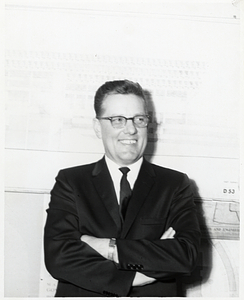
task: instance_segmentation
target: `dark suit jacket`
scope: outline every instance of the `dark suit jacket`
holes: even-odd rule
[[[45,261],[47,269],[53,277],[59,280],[56,296],[85,297],[123,296],[147,297],[154,296],[177,296],[176,283],[177,276],[191,272],[196,262],[199,244],[200,233],[188,177],[182,173],[151,164],[144,159],[134,187],[123,226],[121,224],[118,205],[113,183],[104,158],[96,163],[61,170],[57,176],[55,185],[51,193],[51,200],[49,206],[44,237]],[[100,238],[116,238],[119,258],[119,264],[107,260],[79,238],[84,234],[90,235]],[[140,287],[130,288],[136,271],[157,279],[155,283]],[[176,230],[175,239],[160,240],[161,235],[171,226]]]

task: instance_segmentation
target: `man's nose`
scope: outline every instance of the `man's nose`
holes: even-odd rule
[[[133,121],[134,120],[127,120],[124,130],[125,133],[133,134],[137,133],[137,129]]]

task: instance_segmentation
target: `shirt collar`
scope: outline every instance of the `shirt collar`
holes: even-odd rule
[[[129,182],[130,182],[132,189],[136,180],[143,161],[143,157],[142,156],[139,160],[134,163],[129,165],[128,167],[130,170],[127,177]],[[115,175],[115,174],[119,174],[119,177],[121,177],[121,171],[119,171],[120,166],[113,161],[105,155],[105,160],[107,164],[109,170],[112,177],[113,179]]]
[[[133,170],[139,172],[139,170],[141,166],[143,159],[142,157],[134,163],[127,166],[131,171]],[[121,166],[117,164],[105,155],[105,160],[109,168],[110,170],[110,168],[115,170],[116,168],[116,170],[120,168]],[[124,165],[123,167],[125,167]]]

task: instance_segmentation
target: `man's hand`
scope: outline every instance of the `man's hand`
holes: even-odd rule
[[[132,283],[132,286],[143,286],[147,284],[149,284],[155,281],[156,281],[156,279],[151,277],[149,277],[139,272],[136,272],[136,274]]]
[[[97,238],[92,236],[86,235],[82,235],[80,240],[86,243],[95,250],[101,255],[105,258],[108,259],[109,245],[110,239],[108,238]],[[132,284],[132,286],[142,286],[154,282],[156,279],[147,276],[139,272],[136,272],[136,274]],[[173,239],[175,234],[175,230],[171,227],[169,229],[165,231],[163,235],[161,236],[160,240],[167,239]],[[114,257],[114,261],[118,263],[118,256],[117,247],[115,248]]]
[[[86,235],[82,235],[80,240],[86,243],[95,250],[101,255],[107,259],[108,259],[109,245],[110,238],[97,238],[92,236]]]
[[[133,281],[132,286],[141,286],[152,283],[152,282],[156,281],[156,279],[151,277],[149,277],[141,273],[138,272],[137,271]],[[165,231],[163,235],[161,236],[160,240],[165,239],[173,239],[175,234],[175,230],[171,227],[169,229]]]
[[[175,234],[175,230],[171,227],[169,227],[168,230],[165,231],[163,235],[162,235],[160,239],[173,239]]]
[[[92,236],[86,235],[82,235],[80,240],[86,243],[99,253],[101,255],[107,259],[108,259],[108,255],[109,243],[110,239],[106,238],[97,238]],[[164,233],[160,239],[173,239],[175,234],[175,230],[171,227],[166,231]],[[115,250],[115,261],[117,261],[117,247]]]

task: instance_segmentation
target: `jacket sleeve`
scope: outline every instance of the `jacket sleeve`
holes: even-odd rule
[[[47,218],[44,233],[44,245],[45,261],[46,267],[49,272],[55,279],[71,283],[85,289],[102,294],[113,296],[126,296],[128,293],[136,272],[129,272],[124,270],[120,270],[116,267],[115,263],[102,257],[101,255],[88,245],[80,240],[81,234],[79,230],[79,221],[76,205],[74,198],[72,189],[65,177],[64,172],[60,171],[56,179],[56,183],[51,193],[51,199],[47,213]]]
[[[200,231],[192,193],[189,180],[187,176],[183,174],[183,176],[180,184],[175,190],[171,198],[166,201],[170,201],[168,214],[165,228],[173,227],[176,232],[174,239],[166,239],[162,240],[158,239],[117,239],[117,245],[119,260],[119,268],[125,270],[131,270],[133,269],[141,272],[148,276],[160,279],[170,278],[182,274],[188,274],[194,269],[197,259],[200,240]]]

